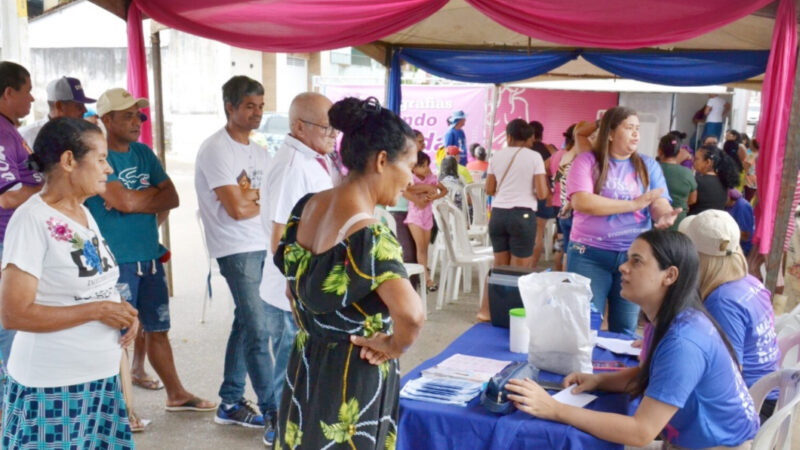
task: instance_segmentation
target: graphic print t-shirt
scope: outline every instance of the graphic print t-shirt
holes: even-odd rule
[[[107,240],[117,260],[120,264],[151,260],[159,258],[163,252],[159,246],[158,226],[155,214],[133,213],[124,213],[114,209],[106,209],[104,200],[98,195],[88,199],[86,203]],[[144,144],[137,142],[130,144],[128,153],[109,150],[107,159],[114,172],[108,176],[107,182],[119,181],[125,189],[142,190],[152,186],[157,186],[168,178],[154,152]]]
[[[627,251],[634,239],[641,233],[650,229],[652,225],[649,207],[635,212],[602,216],[590,215],[574,211],[570,241],[609,251]],[[646,192],[630,159],[620,160],[609,158],[606,182],[600,192],[601,197],[622,200],[632,200]],[[567,177],[567,191],[568,199],[576,192],[594,193],[594,183],[597,176],[596,159],[593,153],[587,152],[575,157]],[[645,155],[639,155],[645,164],[649,178],[648,190],[663,188],[662,198],[671,201],[666,182],[660,167],[654,159]]]
[[[195,187],[209,253],[213,259],[235,254],[266,250],[267,246],[260,214],[252,218],[237,221],[229,215],[220,201],[214,189],[222,186],[237,185],[242,189],[260,189],[269,160],[267,150],[251,141],[246,145],[234,141],[224,127],[205,140],[198,151],[195,167]]]
[[[54,307],[64,307],[99,301],[121,302],[115,285],[119,275],[117,263],[90,212],[84,208],[88,224],[88,228],[72,220],[44,202],[39,194],[35,194],[17,209],[9,223],[3,252],[2,269],[11,264],[39,279],[34,303]],[[17,332],[8,364],[9,374],[20,384],[30,387],[51,387],[73,385],[109,377],[118,373],[121,354],[119,343],[119,331],[98,321],[91,321],[75,327],[48,333]]]

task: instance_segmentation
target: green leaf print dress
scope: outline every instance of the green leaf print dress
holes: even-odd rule
[[[394,449],[398,411],[399,371],[397,359],[375,367],[359,357],[360,349],[349,342],[349,336],[354,334],[368,337],[378,332],[392,333],[392,322],[387,308],[374,290],[385,281],[407,277],[402,261],[402,249],[392,232],[382,224],[373,224],[358,230],[326,251],[316,255],[296,243],[296,233],[303,209],[311,194],[298,201],[273,261],[286,276],[293,296],[293,307],[299,328],[288,366],[278,418],[278,436],[274,446],[283,449]]]

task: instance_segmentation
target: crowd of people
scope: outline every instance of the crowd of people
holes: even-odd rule
[[[138,142],[147,101],[117,87],[89,99],[76,78],[62,77],[47,85],[48,118],[18,130],[33,101],[30,72],[18,64],[0,61],[0,233],[2,260],[0,283],[0,353],[3,371],[2,446],[133,448],[132,434],[146,425],[132,410],[131,385],[165,390],[167,411],[213,411],[215,423],[261,429],[266,446],[318,448],[339,444],[357,448],[393,448],[397,438],[399,375],[397,358],[415,342],[424,321],[423,306],[406,273],[403,262],[422,263],[424,289],[438,289],[427,267],[428,247],[435,232],[433,202],[450,201],[469,209],[464,187],[479,179],[492,200],[488,231],[496,266],[538,267],[548,222],[557,221],[556,267],[591,279],[591,310],[603,315],[610,331],[643,335],[641,366],[606,375],[569,374],[564,381],[577,391],[602,390],[625,392],[642,399],[634,416],[604,414],[559,404],[531,380],[510,383],[516,408],[538,417],[565,422],[608,441],[644,447],[660,434],[674,448],[747,447],[759,428],[759,416],[746,388],[777,368],[778,355],[770,293],[749,273],[745,254],[751,245],[757,142],[729,129],[722,149],[711,135],[697,149],[682,144],[687,135],[673,131],[660,139],[657,159],[639,153],[639,120],[635,110],[614,106],[597,121],[580,121],[567,128],[561,148],[542,142],[543,124],[514,118],[506,127],[506,146],[490,155],[481,145],[466,146],[463,111],[453,113],[442,150],[433,159],[425,150],[425,138],[373,98],[337,101],[309,92],[294,97],[289,112],[290,132],[273,158],[249,138],[262,121],[264,86],[246,76],[234,76],[221,87],[226,122],[200,145],[195,162],[195,187],[209,255],[216,259],[235,302],[218,403],[195,396],[181,384],[169,341],[170,317],[164,266],[171,254],[159,241],[158,227],[179,204],[178,192],[152,149]],[[723,132],[714,126],[720,102],[712,97],[704,110],[706,134]],[[397,220],[397,235],[372,215],[376,207],[386,207]],[[770,395],[760,412],[763,421],[774,411],[776,396]],[[484,298],[476,319],[489,320],[488,300]],[[244,396],[248,376],[256,396],[255,403]],[[144,371],[146,357],[159,378]],[[96,103],[96,112],[90,115],[85,105]]]

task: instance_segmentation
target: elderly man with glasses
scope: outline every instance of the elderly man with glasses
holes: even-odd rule
[[[272,353],[275,357],[274,373],[275,385],[275,406],[279,405],[286,368],[296,329],[286,291],[286,278],[271,261],[294,205],[307,194],[330,189],[339,178],[339,171],[334,149],[338,132],[330,126],[328,111],[333,104],[329,99],[317,93],[308,92],[297,95],[292,101],[289,112],[290,130],[267,171],[262,189],[262,202],[261,217],[268,244],[267,261],[264,266],[260,291],[261,297],[269,306]]]

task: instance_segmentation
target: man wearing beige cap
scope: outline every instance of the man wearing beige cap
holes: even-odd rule
[[[120,275],[117,286],[122,296],[138,310],[144,338],[137,341],[131,374],[134,384],[151,389],[158,389],[162,387],[158,380],[146,377],[143,362],[145,348],[151,364],[163,382],[167,392],[166,410],[171,411],[214,411],[216,404],[196,397],[183,387],[177,374],[167,333],[170,327],[168,293],[162,264],[167,250],[159,244],[158,225],[179,202],[176,190],[153,151],[147,146],[138,142],[142,121],[147,119],[139,110],[150,105],[147,99],[134,97],[124,89],[116,88],[104,92],[97,101],[97,112],[107,131],[108,161],[114,171],[108,178],[106,192],[100,196],[92,197],[86,202],[109,245],[119,265]]]
[[[83,114],[87,111],[85,104],[96,103],[95,99],[86,97],[81,83],[77,78],[67,77],[62,77],[50,82],[47,87],[47,101],[49,109],[48,115],[44,118],[20,129],[20,133],[31,148],[39,131],[49,120],[60,117],[68,117],[78,119],[83,118]]]

